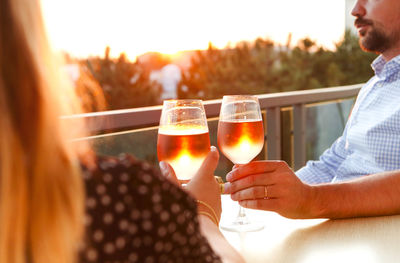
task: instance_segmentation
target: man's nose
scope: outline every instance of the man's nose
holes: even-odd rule
[[[356,17],[363,17],[366,13],[366,11],[364,5],[365,0],[357,0],[354,7],[353,8],[351,12],[352,15]]]

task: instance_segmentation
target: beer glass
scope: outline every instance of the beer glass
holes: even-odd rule
[[[263,123],[258,99],[256,96],[244,95],[235,95],[233,96],[224,96],[222,102],[219,119],[218,130],[218,145],[221,152],[231,161],[235,164],[247,164],[261,152],[264,144],[264,134]],[[230,231],[245,232],[262,230],[264,225],[257,222],[251,222],[246,215],[243,207],[239,206],[239,213],[235,220],[229,224],[221,225],[222,229]]]
[[[210,143],[208,126],[204,108],[201,100],[164,100],[163,105],[158,133],[157,151],[159,161],[166,161],[172,166],[179,181],[183,184],[187,183],[197,172],[206,156],[210,150]]]

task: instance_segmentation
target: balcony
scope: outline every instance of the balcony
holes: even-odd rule
[[[258,95],[263,115],[266,142],[263,150],[257,158],[262,159],[278,159],[285,160],[295,171],[303,166],[307,160],[315,159],[342,133],[346,120],[349,115],[356,96],[363,84],[319,89]],[[94,135],[89,137],[73,139],[77,143],[83,140],[90,141],[98,154],[116,155],[122,152],[127,152],[156,165],[158,163],[156,154],[157,130],[162,108],[161,106],[148,107],[65,116],[61,119],[73,125],[74,120],[84,120],[88,125],[89,132]],[[218,117],[221,104],[221,99],[204,102],[210,133],[211,145],[218,145],[216,140]],[[224,177],[227,171],[231,169],[232,163],[221,155],[221,160],[215,174]]]

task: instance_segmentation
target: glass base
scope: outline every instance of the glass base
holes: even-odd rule
[[[239,210],[238,214],[236,218],[232,223],[224,224],[221,225],[221,229],[228,231],[235,232],[253,232],[262,230],[264,228],[264,224],[260,222],[254,222],[249,220],[247,216],[243,207],[239,206]]]
[[[260,222],[249,222],[245,223],[231,222],[233,223],[220,225],[221,229],[232,232],[255,232],[264,229],[264,224]]]

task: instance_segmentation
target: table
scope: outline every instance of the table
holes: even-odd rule
[[[265,229],[255,232],[241,233],[222,231],[227,240],[242,254],[247,262],[252,263],[263,262],[286,263],[341,262],[339,263],[352,262],[374,263],[379,262],[400,262],[400,216],[391,216],[332,220],[322,219],[294,220],[285,218],[273,212],[262,211],[247,209],[246,214],[253,220],[265,222]],[[237,213],[238,205],[230,199],[229,195],[223,195],[222,200],[223,210],[221,224],[225,221],[234,219]]]

